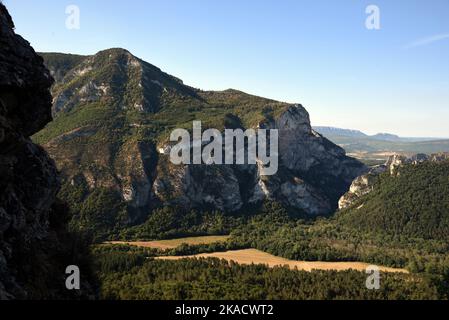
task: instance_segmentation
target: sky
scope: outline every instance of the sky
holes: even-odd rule
[[[17,33],[27,39],[37,51],[91,54],[112,47],[122,47],[148,62],[181,79],[188,85],[205,90],[221,90],[232,88],[268,98],[294,103],[300,103],[309,111],[313,125],[329,126],[361,130],[369,134],[386,132],[412,137],[449,137],[449,0],[237,0],[133,0],[121,1],[99,0],[3,0],[14,19]],[[70,15],[65,11],[70,4],[79,7],[79,29],[68,28],[66,23]],[[379,13],[377,21],[372,11],[366,11],[369,5],[375,5]],[[367,19],[370,27],[379,21],[378,28],[367,28]]]

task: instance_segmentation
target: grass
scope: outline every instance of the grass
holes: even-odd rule
[[[146,248],[161,249],[163,250],[176,248],[184,244],[191,245],[202,245],[215,243],[220,242],[224,242],[228,240],[230,236],[201,236],[199,237],[191,237],[175,239],[155,241],[137,241],[133,242],[119,241],[115,241],[107,242],[107,244],[129,245]]]
[[[174,260],[198,258],[215,258],[222,259],[244,265],[259,264],[267,265],[272,268],[278,266],[288,266],[291,270],[296,269],[305,271],[320,270],[328,271],[332,270],[337,271],[354,270],[364,272],[370,264],[359,262],[345,262],[299,261],[290,260],[272,255],[256,249],[247,249],[243,250],[239,250],[223,252],[219,252],[189,256],[171,256],[157,257],[158,260]],[[380,271],[383,272],[410,273],[405,269],[393,268],[378,266]]]

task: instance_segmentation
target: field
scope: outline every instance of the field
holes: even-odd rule
[[[176,239],[167,240],[149,241],[138,241],[134,242],[118,241],[107,242],[107,244],[122,244],[135,246],[147,248],[159,249],[163,250],[176,248],[183,244],[192,245],[197,245],[208,244],[227,241],[229,238],[229,236],[202,236],[200,237],[191,237]]]
[[[283,266],[287,266],[291,269],[295,269],[307,271],[318,270],[331,270],[340,271],[349,270],[366,271],[369,264],[358,262],[326,262],[316,261],[312,262],[304,261],[295,261],[282,258],[254,249],[244,249],[246,250],[241,250],[222,252],[218,252],[207,254],[200,254],[192,256],[174,256],[158,257],[155,259],[170,260],[177,260],[191,258],[217,258],[236,262],[236,263],[245,265],[252,264],[262,264],[270,266],[268,267]],[[387,272],[409,273],[406,269],[391,268],[379,266],[380,271]]]

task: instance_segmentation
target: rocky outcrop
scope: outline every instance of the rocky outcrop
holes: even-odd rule
[[[60,184],[55,164],[42,148],[32,143],[28,137],[41,129],[51,120],[51,104],[52,100],[49,89],[54,81],[43,64],[43,59],[36,54],[27,41],[15,34],[12,20],[5,7],[0,2],[0,187],[0,299],[48,298],[57,296],[64,285],[64,268],[55,256],[59,255],[64,256],[60,250],[66,249],[61,239],[66,236],[64,222],[64,206],[56,203],[56,197]]]
[[[440,162],[449,160],[449,153],[440,153],[431,155],[421,154],[416,154],[410,157],[398,154],[393,155],[388,159],[384,165],[381,165],[371,168],[369,172],[356,178],[352,183],[348,192],[339,199],[339,209],[344,209],[349,207],[361,197],[367,194],[373,190],[373,187],[377,177],[381,174],[387,172],[392,176],[396,176],[400,175],[400,168],[407,164],[416,165],[427,161]]]
[[[264,120],[257,127],[265,129],[277,129],[279,133],[279,153],[280,167],[278,173],[273,176],[262,176],[260,162],[256,165],[232,166],[223,165],[217,166],[194,165],[178,167],[171,164],[169,158],[170,146],[166,145],[159,148],[161,157],[154,189],[154,194],[161,202],[179,204],[185,207],[194,207],[201,208],[208,207],[228,212],[234,212],[246,205],[254,205],[265,200],[275,200],[311,216],[328,214],[335,210],[338,199],[356,176],[361,174],[367,170],[362,164],[351,158],[346,157],[344,150],[333,144],[317,133],[312,130],[308,112],[300,105],[292,105],[276,119]]]
[[[155,177],[155,164],[157,163],[157,159],[154,144],[139,142],[141,143],[129,143],[124,146],[119,156],[121,157],[123,164],[117,168],[119,181],[121,188],[121,193],[124,201],[134,208],[144,208],[149,206],[151,198],[151,190]]]
[[[433,162],[439,162],[448,161],[449,159],[449,153],[436,153],[431,155],[429,160]]]
[[[352,183],[349,190],[345,195],[340,198],[339,203],[339,209],[343,209],[348,207],[358,199],[372,191],[373,186],[375,181],[375,178],[379,175],[387,171],[388,167],[387,165],[380,165],[372,168],[370,170],[367,174],[357,177]]]
[[[290,108],[277,119],[266,125],[267,128],[279,130],[279,151],[281,166],[290,174],[289,181],[283,181],[281,188],[284,194],[289,193],[289,203],[296,202],[295,207],[302,209],[313,214],[319,214],[328,213],[335,209],[335,205],[343,190],[349,186],[354,177],[366,172],[367,168],[358,161],[346,156],[345,151],[316,132],[312,130],[308,112],[300,105],[295,105]],[[292,189],[297,191],[291,194]]]

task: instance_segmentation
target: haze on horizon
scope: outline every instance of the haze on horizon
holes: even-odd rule
[[[368,134],[386,132],[406,137],[449,137],[449,0],[351,1],[347,2],[327,0],[309,1],[286,0],[282,1],[232,1],[133,0],[121,2],[82,0],[67,1],[53,0],[4,0],[16,24],[16,32],[29,40],[36,51],[90,54],[112,47],[121,47],[183,80],[186,84],[206,90],[221,90],[232,88],[272,99],[303,104],[309,112],[313,126],[328,126],[359,130]],[[380,30],[369,30],[364,26],[368,15],[364,10],[372,3],[380,8]],[[66,8],[70,4],[80,8],[80,30],[66,29]]]

